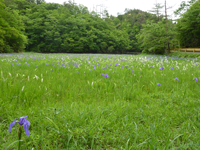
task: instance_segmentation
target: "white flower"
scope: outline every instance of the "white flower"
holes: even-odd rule
[[[25,86],[23,86],[22,89],[23,92]]]
[[[38,81],[39,78],[36,74],[33,78],[33,79],[37,79]]]

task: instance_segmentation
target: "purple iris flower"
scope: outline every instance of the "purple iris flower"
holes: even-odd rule
[[[15,122],[10,123],[9,128],[9,133],[10,133],[12,128],[15,124],[16,122],[20,124],[21,127],[23,124],[25,132],[28,138],[29,134],[29,129],[30,123],[26,118],[29,116],[24,116],[26,117],[21,117],[19,122],[18,120],[17,122],[16,117],[14,121]]]
[[[161,86],[161,84],[159,83],[157,83],[157,86]]]
[[[105,74],[104,77],[107,77],[105,78],[109,77],[108,74]]]
[[[102,72],[102,76],[107,77],[105,78],[109,77],[108,74],[103,74]]]
[[[96,69],[95,64],[93,68]]]
[[[118,61],[115,65],[115,68],[118,64]]]
[[[115,71],[112,72],[115,73]]]
[[[175,80],[179,81],[179,79],[177,77],[173,80]]]
[[[173,67],[171,67],[171,70],[173,70]]]
[[[134,70],[132,70],[132,72],[133,74]]]
[[[124,69],[124,67],[122,65],[122,69]]]
[[[75,67],[78,67],[78,65],[75,65]]]
[[[198,81],[198,79],[196,77],[192,80],[196,80],[197,83]]]
[[[162,70],[165,68],[163,67],[158,68],[161,70]]]

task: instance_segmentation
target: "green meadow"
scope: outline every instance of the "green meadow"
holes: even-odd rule
[[[54,149],[71,150],[132,150],[147,149],[151,150],[186,149],[200,149],[200,59],[187,58],[183,59],[172,57],[149,55],[141,55],[136,56],[132,55],[103,55],[81,54],[44,54],[23,53],[19,54],[0,54],[0,149],[17,149],[18,145],[18,130],[20,125],[16,123],[9,134],[8,128],[10,123],[23,116],[28,116],[27,118],[30,122],[29,130],[30,134],[28,139],[23,129],[21,149],[40,150],[50,150]]]

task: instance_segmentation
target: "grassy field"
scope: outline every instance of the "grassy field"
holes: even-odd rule
[[[48,150],[56,149],[71,150],[84,150],[88,149],[99,150],[115,150],[123,149],[127,150],[142,149],[158,150],[169,149],[200,149],[200,80],[200,60],[196,59],[181,59],[169,57],[155,56],[110,55],[91,55],[87,54],[83,55],[67,54],[21,54],[0,55],[0,149],[17,149],[17,145],[19,124],[14,125],[9,135],[8,128],[10,123],[23,116],[28,116],[27,119],[31,124],[29,128],[30,134],[28,139],[23,129],[21,149],[29,149],[33,150],[37,149]]]

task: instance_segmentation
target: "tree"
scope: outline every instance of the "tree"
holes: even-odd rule
[[[158,20],[159,22],[162,18],[161,11],[164,7],[165,6],[161,5],[161,3],[157,3],[153,5],[155,6],[151,9],[153,10],[148,11],[154,14],[156,14],[157,18],[158,16]]]
[[[168,41],[171,47],[175,47],[176,45],[175,32],[173,26],[174,26],[169,20],[168,23],[169,27],[167,32],[165,27],[166,23],[164,19],[163,20],[157,23],[152,22],[154,21],[149,22],[145,25],[143,25],[143,29],[141,31],[137,36],[138,42],[141,43],[140,47],[144,49],[143,50],[142,52],[146,53],[161,54],[165,53],[165,50],[168,45]]]
[[[175,11],[174,10],[174,14],[177,15],[175,16],[180,15],[187,11],[188,8],[189,10],[190,6],[193,6],[191,5],[197,1],[197,0],[190,0],[189,2],[188,0],[188,4],[186,1],[182,1],[179,8]],[[200,0],[198,0],[199,2],[200,2]]]
[[[177,38],[178,36],[179,42],[181,47],[187,47],[185,48],[192,47],[200,47],[200,3],[199,1],[195,1],[197,2],[193,3],[191,7],[187,9],[187,11],[181,15],[181,18],[177,20],[177,22],[176,29],[178,33]]]
[[[3,0],[0,0],[0,53],[11,52],[17,52],[22,51],[25,47],[26,42],[27,44],[27,39],[23,32],[24,28],[21,17],[16,10],[12,10],[8,7],[6,7]]]

